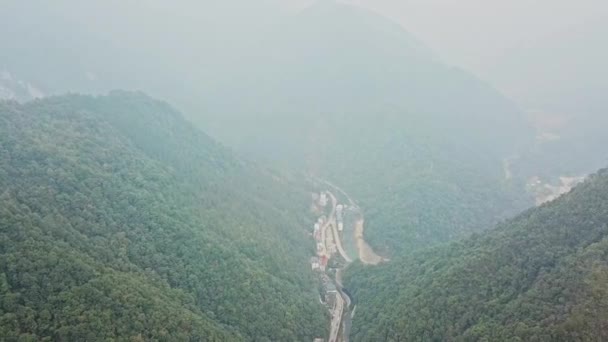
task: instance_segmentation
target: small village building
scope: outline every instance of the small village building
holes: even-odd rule
[[[325,192],[321,192],[319,200],[319,204],[321,207],[325,207],[328,203],[328,198],[326,193]]]
[[[312,257],[311,260],[311,267],[313,271],[318,270],[320,270],[320,265],[321,267],[320,261],[318,257]]]
[[[319,242],[318,244],[317,242],[317,250],[318,254],[320,254],[324,252],[324,248],[323,244]]]
[[[326,269],[329,260],[327,256],[324,255],[319,258],[319,262],[320,266],[319,265],[320,270],[324,272]]]

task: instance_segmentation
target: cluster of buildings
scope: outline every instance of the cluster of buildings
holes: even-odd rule
[[[311,266],[313,270],[318,270],[324,272],[327,267],[327,262],[332,255],[338,252],[337,241],[334,240],[334,234],[332,234],[332,230],[328,229],[328,224],[331,226],[335,225],[338,231],[342,232],[344,228],[344,214],[348,207],[342,204],[338,204],[335,208],[335,222],[327,222],[328,218],[322,215],[314,225],[312,234],[316,244],[316,257],[311,259]],[[329,200],[329,195],[327,192],[313,193],[313,198],[314,204],[320,208],[327,207]]]
[[[323,231],[324,227],[325,218],[321,216],[314,225],[313,232],[313,237],[316,243],[316,248],[317,256],[311,258],[311,266],[313,270],[318,271],[325,272],[326,268],[327,268],[328,258],[325,242],[325,232]]]
[[[337,226],[338,231],[343,231],[344,223],[344,212],[347,207],[341,204],[335,206],[335,219],[333,216],[329,218],[322,216],[314,223],[312,235],[316,245],[316,255],[310,259],[312,269],[319,272],[323,290],[322,299],[332,315],[332,324],[329,342],[336,342],[340,328],[341,316],[343,312],[344,302],[334,283],[326,273],[328,266],[329,259],[337,252],[339,241],[334,241],[340,237],[334,235]],[[329,202],[330,193],[324,192],[317,194],[313,194],[313,207],[320,213],[324,212]],[[324,342],[324,338],[317,338],[312,342]]]
[[[311,262],[312,270],[317,271],[325,272],[327,268],[328,259],[327,256],[323,256],[319,257],[316,256],[311,258]]]

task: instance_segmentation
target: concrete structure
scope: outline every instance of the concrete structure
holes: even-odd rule
[[[319,204],[321,207],[325,207],[328,203],[328,198],[326,193],[321,191],[319,200]]]
[[[336,206],[336,219],[338,223],[342,222],[343,220],[343,212],[344,206],[340,204]]]
[[[324,250],[324,248],[323,244],[319,242],[318,244],[317,242],[317,251],[319,255],[323,254]]]
[[[323,271],[325,271],[326,267],[327,267],[328,261],[329,260],[327,256],[321,256],[319,260],[319,268]]]
[[[320,261],[318,257],[312,257],[310,263],[311,261],[311,267],[313,271],[318,270],[320,270],[320,265],[321,267]]]
[[[344,226],[343,222],[339,222],[338,225],[338,231],[341,231],[339,232],[343,231],[344,227]]]
[[[334,283],[330,281],[328,281],[326,285],[326,294],[333,293],[337,293],[337,289]]]

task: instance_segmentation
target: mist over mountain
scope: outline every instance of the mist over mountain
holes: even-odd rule
[[[603,340],[606,336],[606,170],[590,175],[608,164],[605,99],[603,22],[570,25],[557,35],[529,41],[515,49],[501,33],[488,42],[474,40],[489,33],[471,34],[460,52],[477,44],[486,65],[495,65],[491,83],[478,77],[480,69],[462,69],[419,38],[420,20],[407,21],[404,13],[386,13],[386,8],[432,7],[458,15],[484,15],[487,4],[433,2],[398,4],[325,0],[127,1],[4,1],[0,6],[0,190],[0,340],[235,341],[402,341]],[[518,16],[508,11],[519,3],[495,6],[505,11],[470,21],[503,24],[515,31]],[[447,30],[456,20],[436,12],[436,30]],[[560,6],[543,30],[550,31],[566,13]],[[462,26],[454,34],[472,29]]]
[[[532,145],[534,132],[515,105],[490,86],[464,71],[442,64],[424,46],[399,26],[384,18],[361,9],[328,1],[319,3],[300,13],[262,44],[254,69],[244,64],[233,81],[218,93],[210,97],[209,106],[222,115],[208,117],[216,136],[239,150],[263,160],[296,166],[348,188],[368,211],[369,237],[372,244],[390,253],[414,249],[461,236],[480,229],[524,208],[530,203],[523,191],[523,184],[518,180],[505,179],[502,160]]]
[[[0,100],[28,101],[34,99],[41,98],[45,96],[44,92],[28,82],[18,79],[9,72],[3,69],[0,73]]]
[[[53,9],[64,18],[57,26],[50,24],[47,41],[86,48],[85,55],[71,49],[55,49],[57,67],[51,67],[53,56],[39,67],[52,74],[43,78],[73,89],[103,91],[115,86],[139,88],[170,99],[187,110],[188,116],[216,138],[246,155],[265,162],[295,168],[330,179],[351,189],[365,207],[378,212],[370,223],[379,229],[370,229],[372,242],[379,248],[410,249],[468,234],[522,209],[532,201],[521,195],[521,180],[505,181],[502,161],[533,144],[534,133],[517,106],[490,86],[465,71],[443,64],[419,41],[397,24],[381,16],[356,7],[331,1],[321,1],[296,14],[285,17],[267,7],[254,10],[250,21],[239,22],[229,3],[217,8],[218,13],[231,13],[232,24],[200,19],[192,12],[176,24],[176,18],[190,7],[183,5],[166,12],[164,5],[97,4],[95,17],[103,18],[80,30],[84,20],[75,13],[93,16],[86,5],[75,6],[68,12],[70,1]],[[389,198],[394,210],[376,210],[382,198]],[[462,208],[461,194],[480,204]],[[168,26],[148,28],[155,20],[166,20]],[[118,34],[124,25],[135,26],[126,36]],[[27,5],[14,4],[15,11],[28,9]],[[230,37],[247,43],[232,46]],[[128,16],[134,9],[142,12],[137,18]],[[10,62],[22,69],[25,64],[16,59]],[[112,55],[122,56],[116,65]],[[165,47],[158,52],[155,41]],[[427,213],[436,217],[430,220],[424,218]],[[26,31],[36,28],[21,24]],[[216,41],[219,33],[226,41]],[[50,16],[40,21],[57,20]],[[39,48],[33,41],[27,46]],[[418,221],[429,222],[418,227]],[[63,34],[71,40],[60,39]]]
[[[52,4],[11,0],[3,3],[0,15],[6,29],[0,32],[0,39],[5,51],[0,58],[0,67],[47,93],[77,92],[104,93],[113,89],[137,89],[170,101],[192,118],[206,116],[205,129],[225,140],[228,135],[222,132],[228,118],[210,118],[219,115],[216,106],[229,102],[248,103],[251,87],[271,90],[286,78],[276,73],[285,71],[278,66],[268,65],[270,61],[292,64],[291,77],[300,77],[320,68],[330,77],[340,77],[344,95],[350,103],[373,91],[368,87],[361,87],[364,75],[372,82],[385,74],[374,74],[352,67],[376,59],[383,51],[397,58],[430,55],[421,43],[404,32],[398,24],[356,8],[331,1],[320,1],[303,11],[325,16],[318,25],[293,12],[305,2],[257,1],[181,1],[173,5],[158,1],[137,2],[109,1],[84,3],[72,0],[56,1]],[[602,92],[606,85],[597,75],[606,51],[601,43],[605,26],[593,16],[587,24],[579,23],[552,36],[538,38],[508,51],[504,58],[494,61],[493,79],[499,83],[526,113],[526,118],[537,117],[528,113],[539,111],[552,120],[568,119],[568,125],[550,133],[561,136],[561,144],[551,144],[540,159],[556,159],[556,151],[581,166],[572,175],[592,172],[606,160],[601,151],[604,141],[601,132],[586,133],[602,125],[605,109]],[[321,57],[321,51],[359,71],[359,75],[338,76],[340,72],[309,60]],[[412,90],[383,78],[385,86],[374,88],[376,93]],[[391,64],[379,58],[375,63],[388,70],[398,65],[402,70],[408,63],[393,59]],[[420,90],[425,83],[438,84],[426,76],[416,79]],[[432,90],[416,94],[416,98],[435,98]],[[590,136],[592,141],[578,148],[580,135]],[[361,2],[362,6],[372,7],[384,13],[385,4],[371,5]],[[316,84],[320,92],[307,95],[331,94],[331,90]],[[258,109],[254,105],[251,116],[261,116],[268,108]],[[301,59],[293,58],[280,49],[300,54]],[[554,168],[557,162],[549,166],[538,165],[535,170]],[[475,7],[468,2],[457,14]],[[359,12],[348,20],[342,12]],[[296,104],[309,102],[303,94]],[[549,129],[545,126],[536,126],[541,134]],[[410,70],[419,70],[420,64],[410,65]],[[265,69],[269,74],[260,74],[256,69]],[[532,11],[523,18],[529,23]],[[362,78],[352,84],[350,77]],[[429,59],[445,60],[444,55]],[[419,25],[419,21],[413,20],[411,26]],[[526,83],[520,80],[528,73]],[[562,27],[552,22],[551,27]],[[400,21],[407,28],[408,22]]]

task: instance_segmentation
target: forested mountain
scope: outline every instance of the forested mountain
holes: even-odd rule
[[[608,277],[608,170],[603,170],[558,200],[530,210],[488,232],[477,234],[467,240],[428,250],[376,268],[355,267],[349,271],[347,282],[358,303],[351,341],[403,341],[418,340],[443,341],[599,341],[608,339],[608,298],[606,288]]]
[[[398,24],[371,12],[332,0],[319,1],[300,13],[289,16],[276,15],[270,1],[237,12],[251,13],[251,21],[242,19],[233,9],[237,1],[228,1],[204,13],[191,1],[171,6],[155,3],[96,2],[94,8],[74,0],[63,0],[46,11],[35,10],[34,5],[11,0],[1,16],[13,30],[0,33],[0,39],[6,42],[7,54],[0,57],[0,62],[24,77],[52,90],[105,91],[109,87],[142,89],[171,100],[188,113],[190,118],[216,139],[255,159],[284,165],[325,178],[347,189],[365,210],[370,243],[387,255],[398,254],[476,232],[533,204],[524,194],[521,179],[506,180],[502,161],[530,145],[534,135],[516,106],[487,84],[467,72],[448,65]],[[71,48],[51,49],[47,45],[64,46],[65,42],[82,47],[78,52]],[[33,11],[35,19],[20,23],[14,19]],[[33,60],[40,50],[54,51],[43,60]],[[48,29],[41,33],[32,22],[39,22]],[[226,14],[223,22],[212,16],[215,12]],[[90,17],[107,18],[98,22]],[[199,32],[194,40],[189,33]]]
[[[515,105],[491,87],[464,71],[444,64],[419,42],[398,25],[385,18],[361,9],[331,1],[321,1],[298,15],[260,45],[257,59],[240,67],[208,102],[208,106],[226,114],[221,117],[210,115],[214,134],[227,143],[251,155],[300,167],[343,187],[356,199],[366,212],[367,236],[371,244],[388,255],[403,253],[439,242],[457,238],[493,225],[500,219],[516,213],[532,204],[523,191],[524,187],[520,179],[506,179],[502,160],[531,145],[534,134]],[[237,102],[225,94],[236,95]]]
[[[136,340],[279,341],[310,340],[325,333],[326,319],[307,262],[310,252],[306,246],[306,193],[289,177],[244,161],[194,128],[169,106],[138,93],[114,92],[108,96],[96,97],[72,95],[24,103],[6,102],[0,103],[0,336],[7,340]]]

